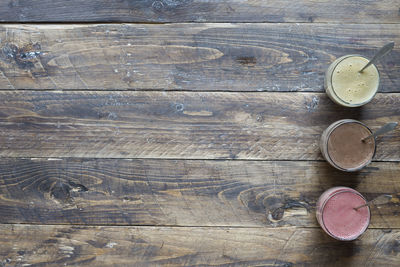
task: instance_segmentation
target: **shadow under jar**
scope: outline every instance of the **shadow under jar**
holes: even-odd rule
[[[350,119],[345,119],[343,120],[337,121],[330,125],[322,134],[320,142],[320,148],[323,156],[330,165],[342,171],[352,172],[360,170],[371,162],[376,150],[376,145],[375,140],[373,137],[363,141],[361,140],[372,134],[372,131],[364,124],[358,121]]]
[[[360,55],[346,55],[335,60],[328,68],[325,75],[325,81],[324,85],[327,94],[332,101],[340,105],[348,107],[358,107],[366,104],[372,100],[378,90],[380,82],[380,75],[376,66],[372,64],[361,73],[359,72],[370,60]]]
[[[318,221],[322,229],[329,235],[337,240],[346,241],[350,241],[356,239],[365,232],[369,225],[371,216],[369,207],[365,206],[357,209],[356,208],[367,203],[367,200],[358,192],[352,188],[344,187],[334,187],[327,190],[322,194],[317,202],[316,215]]]

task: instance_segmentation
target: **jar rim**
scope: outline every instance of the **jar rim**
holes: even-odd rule
[[[324,219],[324,210],[327,203],[331,198],[339,194],[347,192],[355,194],[359,196],[367,203],[367,201],[363,195],[357,191],[351,188],[343,187],[342,191],[340,189],[337,191],[328,196],[327,196],[326,200],[322,203],[321,208],[321,222],[323,225],[324,230],[332,237],[338,240],[345,241],[351,241],[356,239],[364,233],[367,229],[370,223],[371,217],[370,207],[366,206],[368,209],[368,222],[362,229],[359,234],[354,237],[350,238],[345,238],[339,237],[331,233],[327,227],[326,227]]]
[[[378,85],[373,95],[367,100],[361,103],[356,104],[350,103],[342,99],[336,92],[332,82],[333,76],[334,73],[337,66],[344,60],[350,57],[361,57],[367,59],[368,61],[370,60],[366,57],[362,55],[356,54],[350,54],[348,55],[342,56],[339,61],[335,63],[335,65],[330,74],[330,82],[332,89],[333,94],[342,102],[347,106],[350,107],[357,107],[362,106],[366,104],[372,100],[374,98],[378,91],[380,86],[380,74],[379,70],[375,64],[372,64],[375,68],[377,70],[378,76]]]
[[[340,126],[347,123],[357,123],[361,125],[367,129],[370,133],[371,134],[373,133],[371,129],[368,126],[361,122],[356,120],[350,119],[344,119],[334,122],[333,124],[337,123],[337,125],[333,125],[335,126],[331,128],[327,134],[327,137],[325,141],[326,150],[326,154],[329,159],[329,163],[330,161],[337,169],[348,172],[352,172],[360,170],[371,162],[376,152],[376,143],[375,138],[373,138],[374,142],[374,150],[371,159],[370,159],[363,164],[357,167],[353,168],[347,168],[347,169],[340,166],[333,160],[329,152],[328,145],[329,140],[332,133],[332,132]]]

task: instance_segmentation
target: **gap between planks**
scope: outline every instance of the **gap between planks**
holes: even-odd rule
[[[57,226],[76,227],[97,227],[120,228],[128,228],[132,227],[139,228],[146,228],[150,227],[159,228],[199,228],[222,229],[265,229],[269,230],[274,229],[278,230],[291,229],[322,229],[318,226],[312,226],[308,227],[304,226],[285,226],[273,228],[269,227],[255,226],[243,226],[221,225],[215,226],[203,225],[205,226],[199,225],[167,225],[143,224],[138,225],[134,224],[130,225],[116,224],[51,224],[31,223],[27,223],[21,222],[23,223],[0,223],[0,226],[4,225],[27,226],[52,226],[59,227]],[[369,229],[387,231],[400,229],[400,227],[382,228],[384,227],[372,227],[374,228],[369,227],[367,230]]]
[[[0,25],[35,25],[39,24],[43,25],[50,25],[54,24],[63,25],[79,24],[84,25],[94,25],[98,24],[119,25],[129,24],[136,25],[163,25],[186,24],[271,24],[291,24],[314,25],[339,25],[343,23],[336,22],[317,22],[295,21],[285,21],[281,22],[267,21],[257,21],[253,22],[245,21],[193,21],[171,22],[148,22],[150,21],[136,22],[122,21],[118,22],[114,21],[105,21],[98,20],[100,21],[21,21],[0,21]],[[353,22],[349,23],[344,23],[342,24],[349,25],[399,25],[400,22],[364,22],[360,23]]]
[[[83,160],[93,160],[97,159],[106,160],[125,160],[129,161],[138,160],[151,160],[174,161],[235,161],[239,162],[242,161],[246,162],[250,161],[265,162],[326,162],[322,159],[308,159],[310,160],[304,159],[293,160],[285,159],[247,159],[243,158],[239,159],[227,158],[215,159],[193,158],[184,159],[180,158],[158,158],[136,157],[138,158],[132,157],[125,158],[123,157],[105,157],[107,158],[99,157],[88,157],[90,158],[82,157],[17,157],[19,156],[14,157],[10,156],[11,157],[0,157],[1,160],[13,159],[36,160],[43,160],[47,159],[49,161],[82,159]],[[395,163],[400,161],[394,160],[374,160],[371,162],[386,163]]]

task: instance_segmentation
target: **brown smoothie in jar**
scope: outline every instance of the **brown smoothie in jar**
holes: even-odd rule
[[[371,133],[367,127],[355,122],[350,123],[344,123],[333,130],[330,135],[328,141],[328,155],[335,164],[344,169],[350,169],[357,168],[365,164],[371,160],[375,151],[375,142],[374,138],[370,138],[363,143],[362,139],[370,135]]]

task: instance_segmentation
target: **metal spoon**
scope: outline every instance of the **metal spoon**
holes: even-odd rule
[[[382,57],[388,53],[392,50],[394,46],[394,42],[391,42],[385,45],[380,49],[378,51],[374,56],[359,72],[360,73],[369,66],[377,61],[377,59],[381,58]]]
[[[370,206],[371,204],[382,205],[390,202],[392,198],[392,195],[381,195],[368,202],[353,209],[357,210],[361,208],[366,206]]]
[[[370,138],[373,137],[375,138],[376,136],[381,135],[385,133],[389,132],[395,129],[395,128],[398,124],[398,122],[391,122],[393,123],[388,123],[383,126],[375,132],[368,136],[362,139],[362,142],[366,142],[364,141]]]

